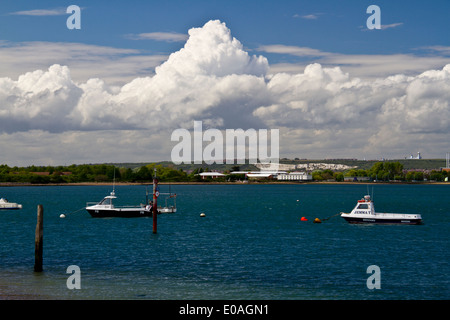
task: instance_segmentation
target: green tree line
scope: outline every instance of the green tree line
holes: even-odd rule
[[[10,167],[6,165],[0,165],[0,182],[41,184],[60,183],[101,182],[111,182],[114,180],[117,182],[151,182],[156,171],[156,175],[161,182],[187,182],[210,181],[211,179],[202,180],[198,174],[205,171],[209,171],[209,168],[198,168],[189,173],[171,166],[164,166],[160,164],[148,164],[135,169],[119,167],[107,164],[84,164],[82,165],[58,166],[40,166],[18,167]],[[245,178],[245,175],[231,175],[226,178],[232,181]],[[223,177],[214,181],[226,181]]]
[[[449,172],[436,170],[426,171],[412,171],[404,170],[403,165],[399,162],[377,162],[369,170],[359,169],[352,169],[342,172],[334,172],[328,169],[316,171],[312,173],[313,180],[318,181],[332,180],[339,181],[344,181],[346,177],[366,177],[371,181],[404,181],[408,182],[415,181],[444,181],[446,177],[450,176]]]
[[[120,168],[113,165],[103,164],[82,164],[84,165],[59,166],[55,167],[49,166],[10,167],[6,165],[0,165],[0,182],[30,183],[35,184],[60,183],[95,182],[112,182],[114,178],[118,182],[148,182],[153,180],[154,170],[156,166],[158,178],[162,181],[186,181],[189,177],[183,170],[152,164],[141,167],[133,170],[129,168]]]
[[[198,174],[210,170],[206,168],[197,168],[188,174],[183,169],[172,166],[164,166],[160,164],[148,164],[134,169],[121,167],[109,164],[90,164],[63,166],[43,166],[13,167],[3,164],[0,168],[0,182],[41,184],[58,183],[103,182],[112,182],[114,178],[116,182],[151,182],[155,171],[158,178],[161,182],[187,182],[212,181],[211,177],[203,180]],[[314,171],[312,175],[314,181],[325,181],[329,180],[342,181],[349,177],[367,177],[372,181],[422,181],[426,180],[443,181],[450,175],[449,172],[433,170],[429,172],[415,171],[406,171],[400,162],[377,162],[369,170],[359,169],[351,169],[343,172],[333,171],[328,169],[324,170]],[[236,181],[246,179],[244,174],[231,174],[226,177],[213,179],[216,181]],[[239,167],[235,166],[231,171],[238,171]]]

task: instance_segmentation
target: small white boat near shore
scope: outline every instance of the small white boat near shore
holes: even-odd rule
[[[4,198],[0,198],[0,210],[17,210],[22,209],[22,205],[21,204],[13,203],[9,202],[8,200]]]
[[[375,212],[374,204],[369,195],[365,195],[363,199],[359,200],[353,210],[349,213],[345,213],[341,212],[341,217],[350,223],[380,224],[401,224],[416,225],[422,223],[422,218],[420,214],[387,213],[381,213]]]

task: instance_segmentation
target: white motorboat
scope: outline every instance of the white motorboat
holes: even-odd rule
[[[416,225],[422,223],[422,218],[420,214],[387,213],[383,213],[375,212],[374,204],[369,195],[365,195],[363,199],[359,200],[353,210],[349,213],[345,213],[341,212],[341,217],[350,223],[380,224],[403,224]]]
[[[176,200],[177,195],[174,193],[168,192],[170,193],[162,193],[159,195],[166,195],[165,201],[165,205],[164,207],[160,206],[158,206],[158,212],[161,213],[177,213]],[[168,205],[168,199],[174,199],[172,204]]]
[[[96,218],[113,217],[147,217],[152,216],[152,207],[149,205],[144,205],[133,207],[116,207],[113,202],[116,198],[114,190],[110,195],[103,198],[100,202],[96,203],[87,203],[86,209],[91,216]]]
[[[22,209],[22,205],[20,204],[14,203],[10,203],[7,199],[3,198],[0,198],[0,210],[17,210]]]
[[[139,206],[123,206],[121,207],[113,205],[116,198],[117,200],[114,189],[109,196],[104,197],[100,202],[88,202],[86,208],[86,209],[91,216],[96,218],[115,217],[122,217],[126,218],[137,217],[151,217],[153,213],[153,202],[148,200],[148,192],[146,195],[146,203]],[[161,193],[164,195],[168,195],[168,198],[166,198],[166,207],[157,206],[157,214],[166,213],[174,213],[177,211],[176,204],[176,194],[168,193]],[[174,205],[167,206],[167,201],[170,197],[175,199]],[[156,191],[157,198],[160,194],[159,191]]]

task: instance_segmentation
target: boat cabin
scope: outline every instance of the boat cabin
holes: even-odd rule
[[[98,208],[104,208],[113,209],[114,207],[113,203],[113,199],[115,199],[117,198],[114,193],[115,192],[111,192],[111,194],[102,199],[100,202],[95,205]]]
[[[373,204],[369,195],[365,195],[363,199],[359,200],[358,201],[356,205],[352,211],[351,214],[375,214],[375,212]]]
[[[372,223],[395,224],[421,224],[422,219],[420,214],[410,214],[388,213],[376,213],[374,208],[374,204],[369,195],[365,195],[363,199],[357,201],[357,203],[353,210],[349,213],[345,213],[341,212],[341,217],[345,219],[348,223]]]

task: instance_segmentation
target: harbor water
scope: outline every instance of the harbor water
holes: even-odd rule
[[[0,211],[0,299],[137,299],[192,300],[201,299],[284,300],[299,299],[377,300],[396,299],[450,300],[450,275],[449,242],[450,222],[449,185],[390,185],[340,184],[206,185],[171,185],[171,191],[177,193],[177,213],[158,215],[158,234],[152,234],[152,218],[91,218],[84,209],[86,202],[99,201],[112,191],[112,186],[42,186],[0,187],[0,196],[23,205],[23,209],[16,211]],[[319,224],[312,222],[316,218],[324,219],[340,212],[350,212],[357,200],[367,194],[369,188],[378,212],[417,213],[422,215],[424,225],[352,225],[337,215]],[[37,204],[44,206],[43,273],[33,272]],[[136,205],[145,201],[146,185],[115,186],[119,205]],[[79,266],[81,289],[69,289],[67,268],[72,265]],[[379,266],[379,289],[368,289],[368,267]],[[161,192],[168,192],[168,185],[160,185]],[[162,194],[158,201],[164,203]]]

